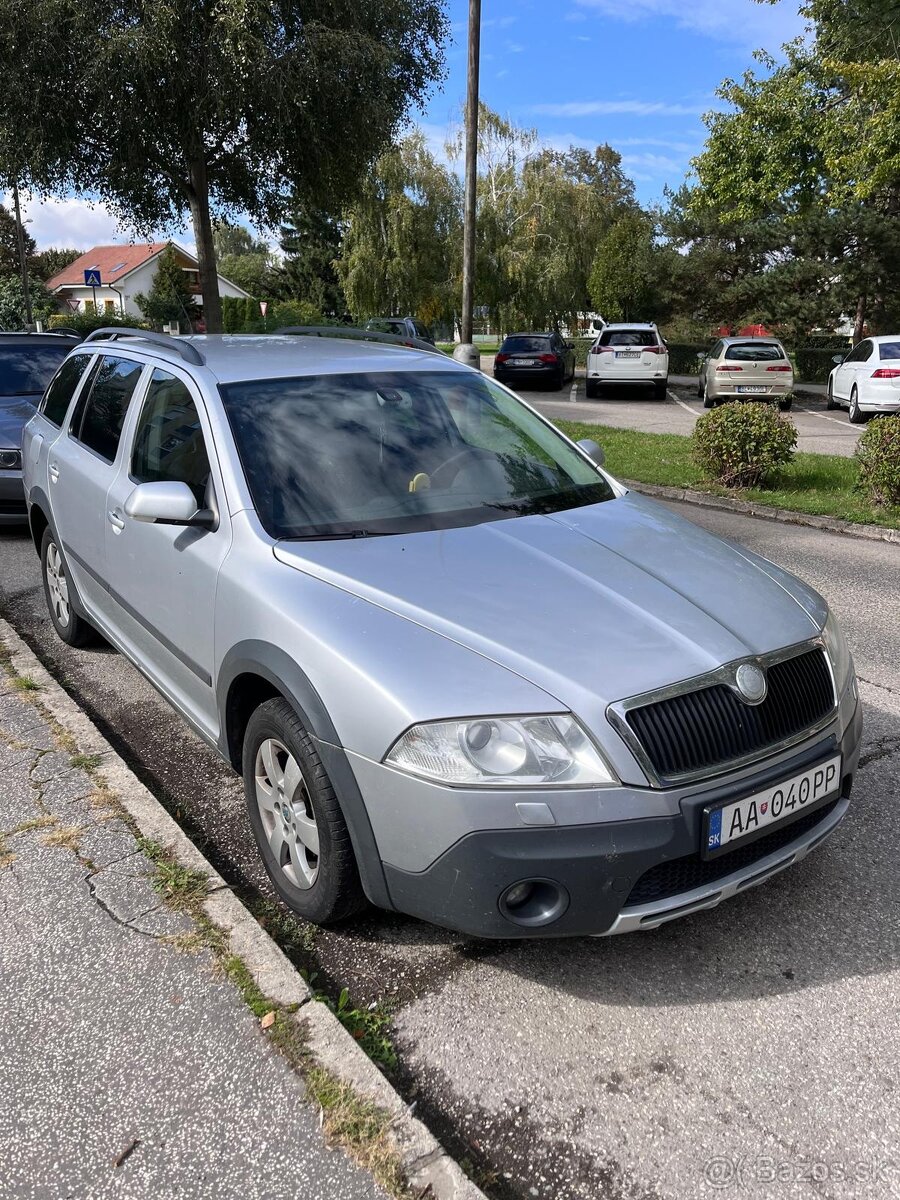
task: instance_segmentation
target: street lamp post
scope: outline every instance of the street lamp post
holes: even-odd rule
[[[13,193],[14,211],[20,267],[24,298],[26,323],[29,327],[32,323],[32,311],[25,245],[24,230],[21,217],[18,183],[13,181]]]
[[[462,345],[472,344],[476,219],[477,158],[478,142],[480,33],[481,10],[481,0],[469,0],[468,67],[465,142],[465,179],[461,333]]]

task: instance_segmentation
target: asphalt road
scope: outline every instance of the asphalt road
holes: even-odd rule
[[[469,1157],[494,1196],[544,1200],[685,1200],[728,1192],[766,1197],[900,1197],[900,1040],[895,1036],[900,997],[900,910],[896,849],[900,836],[900,643],[897,548],[693,507],[683,515],[795,570],[827,595],[845,623],[858,666],[867,721],[864,763],[848,818],[827,844],[797,867],[718,908],[647,933],[620,939],[488,944],[471,942],[412,920],[374,913],[343,932],[320,934],[315,945],[321,978],[344,981],[358,1002],[386,999],[394,1004],[401,1086],[457,1154]],[[55,639],[44,613],[36,556],[24,535],[0,536],[0,607],[157,792],[194,827],[229,878],[268,893],[244,816],[240,783],[190,732],[127,661],[111,650],[71,651]]]
[[[522,397],[551,419],[575,420],[649,432],[690,435],[697,420],[705,411],[696,393],[696,382],[685,377],[672,377],[666,401],[655,401],[651,389],[637,386],[604,389],[598,400],[586,400],[583,378],[579,378],[559,392],[519,390]],[[845,410],[826,412],[824,396],[811,393],[796,397],[790,416],[798,430],[798,451],[852,457],[863,426],[850,425]]]

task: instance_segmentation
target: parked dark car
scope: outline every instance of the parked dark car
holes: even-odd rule
[[[528,388],[544,385],[558,390],[575,375],[575,353],[573,345],[564,341],[557,333],[518,333],[508,335],[501,345],[494,362],[494,378],[507,385]]]
[[[0,525],[20,524],[26,522],[26,508],[22,480],[22,430],[32,416],[47,386],[68,353],[81,340],[75,333],[0,333]]]
[[[432,332],[426,324],[412,317],[386,317],[382,318],[372,318],[365,325],[366,330],[424,341],[434,345],[435,341]]]

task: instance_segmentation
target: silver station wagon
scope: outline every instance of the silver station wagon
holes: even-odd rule
[[[296,335],[176,339],[117,330],[95,333],[66,359],[24,435],[24,471],[31,532],[41,560],[50,619],[65,642],[83,645],[98,631],[137,665],[204,739],[243,774],[250,825],[277,891],[295,911],[320,924],[349,916],[366,902],[483,937],[594,935],[642,929],[714,905],[788,867],[825,839],[846,814],[860,750],[861,716],[852,660],[839,626],[821,596],[788,573],[625,489],[603,469],[593,443],[576,446],[502,385],[438,354],[372,341]]]

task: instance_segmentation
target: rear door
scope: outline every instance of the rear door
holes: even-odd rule
[[[724,363],[730,366],[739,366],[742,370],[733,374],[733,380],[739,393],[748,394],[766,394],[777,385],[784,385],[790,381],[791,366],[783,348],[776,341],[749,340],[730,345],[726,348]]]
[[[217,718],[212,687],[214,662],[214,606],[219,569],[231,545],[231,527],[201,394],[188,373],[170,366],[153,369],[135,417],[126,430],[127,445],[106,500],[110,516],[106,528],[107,571],[116,631],[123,645],[182,710],[209,735],[215,738]],[[218,527],[209,529],[136,522],[124,512],[126,500],[138,483],[179,480],[191,487],[199,508],[213,508],[218,514]]]
[[[107,494],[115,476],[121,447],[121,435],[127,411],[144,369],[143,363],[109,354],[98,356],[81,390],[64,435],[58,437],[48,452],[48,471],[52,518],[80,596],[92,614],[99,614],[103,624],[109,622],[109,596],[106,586],[106,526],[108,522]]]
[[[628,377],[646,375],[651,378],[659,367],[658,340],[655,332],[650,329],[629,329],[605,330],[599,339],[600,367],[604,378]]]

